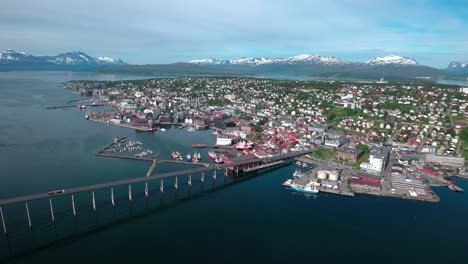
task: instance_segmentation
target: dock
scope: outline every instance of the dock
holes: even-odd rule
[[[275,162],[269,163],[260,165],[252,168],[244,168],[243,171],[245,172],[249,172],[259,170],[276,166],[280,165],[285,164],[284,161],[277,161]]]
[[[209,167],[210,165],[211,164],[200,162],[190,162],[186,161],[170,160],[159,160],[159,163],[171,163],[176,164],[193,165]]]
[[[148,132],[152,132],[156,130],[150,128],[147,126],[137,126],[126,124],[122,124],[111,122],[104,121],[91,118],[88,119],[88,120],[99,123],[116,126],[120,127],[133,129],[139,131]]]
[[[158,160],[153,160],[153,163],[147,173],[147,177],[150,177],[153,173],[156,168],[157,164],[158,164]]]
[[[78,106],[76,105],[66,105],[64,106],[54,106],[46,107],[46,109],[54,109],[71,108],[75,108]],[[89,104],[83,105],[87,107],[92,107],[105,106],[106,104],[101,103],[99,104]]]

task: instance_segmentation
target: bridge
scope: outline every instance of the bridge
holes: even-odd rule
[[[192,174],[201,173],[200,182],[203,185],[205,181],[205,173],[213,171],[212,179],[213,185],[216,180],[216,171],[221,170],[226,170],[226,176],[228,168],[237,172],[240,171],[250,172],[267,168],[271,168],[288,162],[292,162],[294,158],[308,154],[317,150],[318,149],[294,152],[284,154],[280,154],[264,158],[253,158],[248,160],[231,163],[219,164],[211,164],[205,167],[194,168],[155,175],[115,181],[99,184],[67,189],[63,189],[49,192],[10,198],[2,200],[0,200],[0,216],[4,234],[8,234],[8,228],[4,219],[4,213],[2,207],[17,204],[24,203],[29,227],[32,227],[31,217],[28,205],[29,202],[40,200],[49,200],[50,215],[52,222],[55,222],[55,217],[53,205],[53,198],[68,196],[71,198],[71,206],[74,217],[77,213],[75,206],[75,202],[74,195],[81,193],[88,192],[92,192],[92,200],[93,210],[96,211],[96,201],[94,191],[105,189],[110,189],[110,199],[113,207],[115,205],[114,188],[121,186],[128,186],[128,199],[132,203],[132,184],[144,183],[144,194],[147,199],[149,195],[148,182],[155,181],[159,181],[160,192],[162,196],[164,192],[164,180],[169,179],[173,179],[174,185],[174,189],[178,190],[178,177],[183,176],[187,176],[187,185],[190,190],[192,183]],[[256,166],[250,167],[251,164]]]

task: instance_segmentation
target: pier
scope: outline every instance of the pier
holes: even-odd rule
[[[46,107],[46,109],[54,109],[71,108],[75,108],[78,106],[76,105],[66,105],[64,106],[54,106]],[[99,104],[85,104],[84,106],[88,107],[92,107],[105,106],[106,104],[101,103]]]

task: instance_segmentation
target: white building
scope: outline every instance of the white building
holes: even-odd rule
[[[385,147],[380,147],[376,149],[375,149],[371,155],[370,154],[369,162],[363,163],[360,165],[361,169],[367,172],[374,174],[380,174],[385,168],[388,162],[389,158],[389,149]]]
[[[232,139],[230,138],[217,137],[216,145],[224,146],[228,146],[232,144]]]

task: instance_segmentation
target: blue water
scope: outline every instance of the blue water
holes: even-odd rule
[[[125,186],[117,190],[119,198],[115,210],[110,205],[109,191],[98,191],[97,213],[92,213],[90,194],[77,195],[78,217],[72,218],[69,199],[54,199],[55,210],[65,212],[57,216],[56,225],[51,225],[47,202],[31,204],[33,230],[26,232],[24,207],[4,208],[7,220],[14,232],[8,240],[0,236],[0,257],[19,254],[11,263],[95,263],[99,262],[124,263],[131,262],[196,263],[288,263],[292,262],[361,263],[466,263],[468,254],[466,250],[468,231],[468,195],[454,193],[445,188],[435,188],[442,202],[434,204],[395,199],[360,196],[353,199],[324,194],[309,196],[289,192],[281,187],[281,183],[293,173],[295,166],[288,166],[201,195],[192,195],[191,199],[178,199],[188,192],[182,183],[187,179],[181,179],[181,188],[177,195],[168,187],[162,208],[157,183],[151,184],[150,198],[145,201],[142,196],[143,185],[132,186],[135,195],[133,204],[128,202]],[[79,99],[80,95],[64,89],[60,84],[71,79],[84,79],[109,80],[138,78],[134,76],[103,75],[61,72],[14,72],[0,74],[0,162],[1,168],[0,199],[16,196],[146,175],[150,163],[95,157],[96,150],[112,142],[113,136],[126,136],[131,140],[138,140],[164,158],[168,158],[170,150],[193,151],[189,146],[193,143],[213,143],[214,139],[210,132],[192,132],[176,129],[150,134],[85,121],[84,112],[76,109],[45,110],[46,106],[61,105],[70,100]],[[46,244],[57,238],[64,238],[59,242],[22,255],[22,249]],[[186,168],[180,165],[164,165],[157,168],[157,173]],[[459,186],[468,190],[468,181],[456,180]],[[221,187],[223,182],[221,175],[216,184]],[[206,190],[211,186],[207,176]],[[199,183],[193,189],[199,190]],[[206,157],[206,149],[201,153]]]

